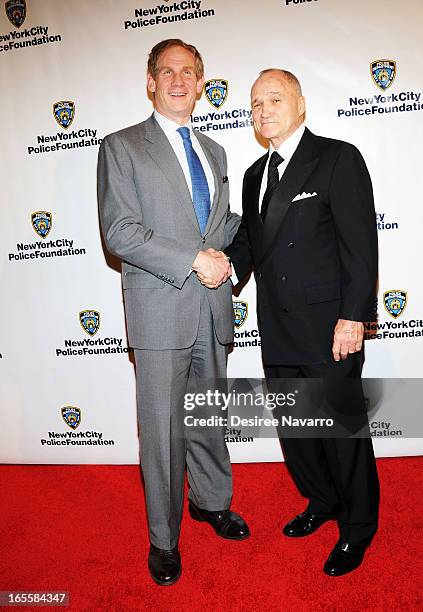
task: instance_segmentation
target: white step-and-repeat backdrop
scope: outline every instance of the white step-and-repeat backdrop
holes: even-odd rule
[[[261,0],[120,0],[72,0],[3,0],[0,7],[1,143],[1,202],[2,236],[0,247],[1,314],[0,321],[0,461],[16,463],[138,463],[133,361],[127,347],[118,262],[105,255],[99,231],[96,197],[96,163],[99,143],[106,134],[142,120],[152,112],[145,85],[147,52],[163,38],[179,37],[199,47],[206,66],[206,89],[194,112],[193,124],[227,148],[233,210],[241,211],[240,195],[243,172],[264,151],[252,133],[249,88],[262,68],[283,66],[299,76],[307,101],[307,125],[316,133],[353,142],[363,153],[373,179],[381,255],[378,329],[367,329],[366,377],[419,378],[422,374],[423,293],[421,280],[423,209],[423,178],[421,157],[423,94],[422,0]],[[260,343],[255,314],[255,288],[252,279],[237,299],[236,343],[230,358],[230,377],[261,377]],[[282,459],[277,439],[244,440],[241,431],[227,435],[233,461],[265,461]],[[420,454],[422,446],[420,439],[406,439],[373,423],[377,455]],[[400,419],[402,395],[398,395],[398,414]]]

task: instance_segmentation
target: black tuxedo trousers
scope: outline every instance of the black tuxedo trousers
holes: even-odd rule
[[[318,514],[331,514],[337,520],[342,541],[353,544],[370,543],[378,528],[379,484],[371,437],[355,438],[281,438],[281,444],[288,469],[301,495],[308,500],[308,511]],[[265,366],[266,377],[273,385],[277,385],[277,379],[296,378],[324,378],[330,380],[337,380],[342,384],[342,379],[355,378],[361,390],[362,352],[350,356],[344,361],[306,366]],[[365,415],[365,407],[355,395],[355,410],[357,415]],[[350,394],[351,386],[345,385],[345,392]],[[349,403],[349,398],[345,398],[345,402]],[[361,392],[361,400],[365,402]]]

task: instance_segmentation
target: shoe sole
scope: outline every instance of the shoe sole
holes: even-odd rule
[[[208,524],[215,531],[216,535],[217,535],[222,538],[225,539],[236,541],[241,541],[247,539],[252,534],[248,533],[242,536],[234,537],[224,535],[220,533],[202,517],[196,513],[196,511],[191,509],[190,505],[188,508],[190,516],[192,519],[198,522],[204,522]]]

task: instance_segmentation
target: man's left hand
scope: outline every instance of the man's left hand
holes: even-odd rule
[[[345,360],[348,356],[350,354],[360,351],[363,343],[364,330],[364,326],[362,322],[339,319],[334,330],[334,338],[332,351],[335,361]]]

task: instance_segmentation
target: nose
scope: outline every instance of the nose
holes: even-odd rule
[[[261,114],[263,118],[267,118],[271,116],[272,112],[272,110],[271,106],[267,101],[263,102],[261,109]]]
[[[173,75],[172,84],[175,86],[180,86],[183,84],[182,73],[178,72],[175,72]]]

